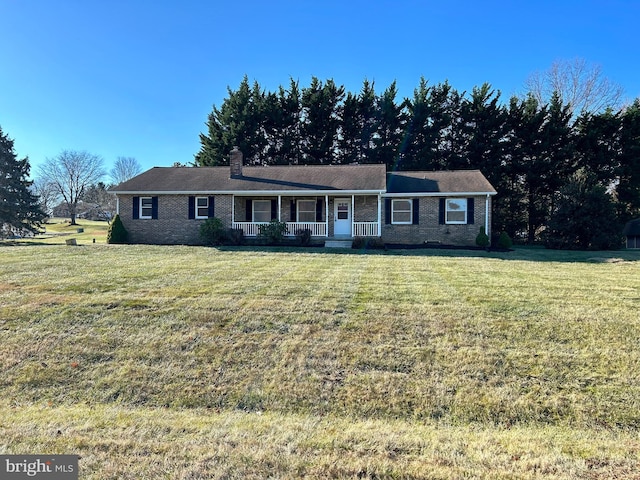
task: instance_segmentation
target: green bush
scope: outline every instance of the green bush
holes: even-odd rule
[[[364,249],[366,250],[371,249],[384,249],[385,245],[381,238],[377,237],[355,237],[352,243],[352,249]]]
[[[200,236],[206,245],[220,245],[224,242],[226,230],[222,222],[219,218],[210,218],[200,225]]]
[[[108,227],[107,236],[107,244],[122,244],[127,243],[128,239],[128,233],[123,224],[118,214],[117,213]]]
[[[504,231],[502,231],[499,237],[497,245],[499,248],[506,249],[511,249],[511,248],[513,244],[512,240],[508,234]]]
[[[482,247],[487,247],[489,244],[489,238],[485,231],[485,227],[481,226],[478,234],[475,240],[476,245]]]
[[[311,240],[311,233],[312,233],[310,229],[298,229],[295,234],[301,246],[307,246],[310,244]]]
[[[287,227],[286,222],[282,222],[274,219],[267,224],[259,225],[258,229],[259,233],[258,236],[268,244],[278,244],[282,242],[287,231]]]
[[[232,228],[227,230],[226,237],[226,242],[230,245],[238,246],[239,245],[243,245],[245,240],[243,230],[238,228]]]

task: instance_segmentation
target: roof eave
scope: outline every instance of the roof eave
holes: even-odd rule
[[[431,197],[454,196],[493,196],[497,194],[495,191],[491,192],[446,192],[418,192],[384,193],[382,196],[386,198],[399,197],[405,198],[408,197]]]
[[[109,193],[120,195],[225,195],[248,196],[270,196],[277,195],[296,196],[306,195],[310,196],[339,195],[373,195],[384,194],[384,190],[351,190],[330,189],[326,190],[265,190],[243,191],[233,190],[225,191],[221,190],[185,191],[165,191],[113,190],[109,190]]]

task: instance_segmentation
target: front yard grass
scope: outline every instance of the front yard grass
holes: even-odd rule
[[[96,245],[77,247],[0,247],[0,453],[78,453],[82,478],[529,478],[635,478],[640,465],[640,265],[637,252],[559,252],[525,249],[504,253],[431,251],[330,253],[322,250],[124,246]]]

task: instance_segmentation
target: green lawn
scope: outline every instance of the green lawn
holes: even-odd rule
[[[80,246],[0,246],[0,453],[63,453],[80,455],[81,479],[192,478],[640,478],[640,255],[636,252],[559,252],[526,248],[506,253],[451,251],[328,252],[321,249],[219,249],[192,247],[116,246],[82,241]]]

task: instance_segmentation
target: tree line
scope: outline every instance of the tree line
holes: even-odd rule
[[[372,82],[365,80],[357,93],[348,92],[332,80],[322,81],[314,77],[306,88],[291,78],[287,87],[280,86],[275,92],[265,91],[257,81],[250,84],[246,75],[236,90],[231,89],[219,108],[214,106],[208,117],[206,133],[200,133],[201,147],[193,162],[198,166],[227,165],[233,145],[243,151],[246,163],[260,165],[377,163],[386,165],[388,170],[435,170],[480,169],[499,193],[494,199],[493,228],[495,232],[505,231],[513,238],[529,242],[546,241],[547,245],[565,248],[606,248],[615,246],[623,223],[640,215],[640,98],[623,108],[600,106],[598,111],[576,110],[575,105],[564,101],[560,91],[554,91],[546,101],[533,94],[502,101],[500,92],[486,83],[467,92],[459,92],[447,82],[431,85],[422,77],[411,98],[399,99],[395,81],[379,93]]]

